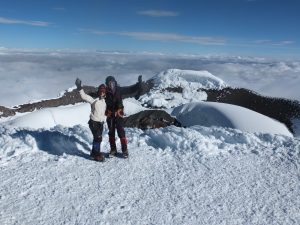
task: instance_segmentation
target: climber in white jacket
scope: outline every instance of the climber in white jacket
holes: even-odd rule
[[[93,143],[92,147],[91,156],[93,158],[97,161],[104,161],[104,156],[101,152],[101,145],[102,139],[103,125],[106,120],[105,112],[106,110],[106,104],[105,100],[106,94],[106,86],[102,83],[98,88],[98,93],[99,97],[95,98],[92,97],[84,92],[81,85],[81,80],[77,78],[75,82],[76,85],[82,99],[87,102],[91,104],[91,108],[90,119],[88,123],[91,131],[93,135]]]

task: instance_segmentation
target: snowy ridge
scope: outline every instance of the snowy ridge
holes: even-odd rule
[[[155,107],[171,108],[179,105],[189,103],[189,102],[205,100],[207,99],[207,94],[199,89],[221,89],[227,86],[225,82],[206,71],[181,70],[177,69],[170,69],[160,73],[153,78],[154,84],[154,88],[147,94],[141,97],[140,100],[143,104],[146,104]],[[169,88],[178,88],[182,88],[182,93],[172,92],[165,89]]]
[[[227,86],[224,81],[208,72],[208,71],[183,70],[182,70],[178,69],[170,69],[161,72],[153,78],[155,83],[155,87],[159,89],[163,89],[169,87],[177,87],[188,88],[192,90],[196,90],[201,88],[204,89],[221,89]]]

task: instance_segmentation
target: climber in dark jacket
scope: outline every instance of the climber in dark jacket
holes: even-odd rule
[[[118,86],[116,81],[114,77],[112,76],[107,76],[105,84],[106,82],[107,89],[105,101],[106,101],[106,109],[107,123],[109,131],[110,154],[111,156],[115,156],[117,152],[115,134],[115,130],[117,130],[118,137],[120,138],[122,152],[124,158],[128,158],[127,140],[123,124],[124,108],[121,93],[120,87]]]

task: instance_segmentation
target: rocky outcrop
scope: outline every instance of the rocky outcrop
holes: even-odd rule
[[[172,117],[166,112],[162,110],[145,110],[143,111],[138,113],[124,118],[124,126],[127,127],[136,127],[142,129],[157,128],[164,127],[172,125],[178,126],[182,126],[181,125],[176,119]]]

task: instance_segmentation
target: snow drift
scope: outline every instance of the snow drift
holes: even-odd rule
[[[171,114],[176,117],[183,126],[187,126],[200,125],[209,127],[213,126],[226,127],[237,129],[248,132],[256,132],[287,135],[287,136],[294,137],[289,131],[284,124],[281,123],[263,115],[248,109],[241,107],[233,105],[221,103],[209,102],[199,102],[197,103],[191,103],[187,104],[177,107],[173,110]]]

